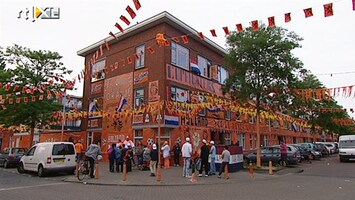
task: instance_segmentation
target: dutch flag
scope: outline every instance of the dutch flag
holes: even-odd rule
[[[127,100],[122,96],[124,95],[121,95],[118,105],[117,110],[115,111],[120,112],[121,112],[123,107],[127,102]]]

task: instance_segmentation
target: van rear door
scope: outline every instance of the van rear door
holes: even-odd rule
[[[52,158],[47,160],[47,164],[54,168],[58,168],[71,166],[75,166],[75,149],[73,144],[65,143],[60,143],[58,144],[53,144],[52,154]]]

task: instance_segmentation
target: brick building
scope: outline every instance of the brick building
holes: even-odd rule
[[[105,148],[109,144],[118,142],[119,139],[123,140],[128,136],[134,141],[141,140],[145,145],[150,141],[157,141],[160,127],[161,139],[173,144],[177,141],[184,141],[185,137],[189,136],[196,147],[201,143],[202,139],[213,140],[218,144],[234,144],[238,142],[246,151],[256,148],[256,136],[255,117],[225,109],[221,109],[221,105],[208,103],[208,99],[223,97],[221,89],[223,81],[228,77],[228,70],[223,65],[223,60],[226,50],[207,38],[202,39],[198,32],[167,12],[163,12],[128,28],[122,33],[115,34],[116,39],[110,37],[98,42],[78,51],[78,55],[85,57],[86,75],[84,85],[83,110],[88,111],[88,117],[83,120],[82,128],[87,131],[87,142],[91,143],[95,139],[100,139]],[[319,134],[311,134],[308,129],[290,122],[280,123],[280,121],[268,119],[262,121],[261,130],[262,145],[278,144],[280,139],[286,139],[288,143],[319,140]],[[208,105],[196,107],[193,103],[200,105]],[[106,48],[108,42],[110,47]]]

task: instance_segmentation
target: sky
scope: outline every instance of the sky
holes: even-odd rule
[[[109,36],[109,32],[119,32],[114,25],[118,21],[125,30],[127,26],[118,18],[124,14],[133,24],[140,22],[163,11],[167,11],[196,30],[205,34],[208,38],[225,48],[225,39],[222,27],[228,26],[230,30],[235,30],[235,24],[242,23],[243,27],[250,26],[250,21],[257,20],[267,23],[267,18],[274,15],[276,26],[281,26],[296,33],[304,39],[301,43],[302,48],[295,50],[294,54],[304,63],[304,67],[312,72],[328,88],[340,87],[354,85],[355,67],[355,28],[354,24],[355,16],[352,5],[352,0],[139,0],[142,7],[136,11],[132,0],[0,0],[0,46],[5,47],[17,44],[36,50],[49,50],[58,52],[63,57],[62,61],[66,67],[74,71],[71,78],[77,76],[84,67],[84,58],[77,55],[77,51],[86,47]],[[59,19],[38,19],[33,22],[31,15],[33,6],[38,7],[53,7],[60,8]],[[337,97],[338,103],[348,109],[355,108],[354,97]],[[333,3],[334,16],[324,17],[323,4]],[[128,5],[134,9],[137,15],[132,21],[125,9]],[[305,19],[303,9],[312,8],[314,16]],[[291,12],[292,21],[288,23],[284,23],[284,14]],[[72,94],[82,95],[82,82],[77,84],[78,90]],[[210,29],[215,29],[219,37],[211,37]],[[26,9],[31,10],[28,21],[25,15]],[[20,19],[18,13],[23,10]],[[354,118],[354,113],[348,113]]]

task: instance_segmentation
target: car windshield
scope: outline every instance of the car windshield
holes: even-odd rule
[[[347,140],[343,141],[340,141],[339,146],[341,148],[355,148],[355,140]]]

